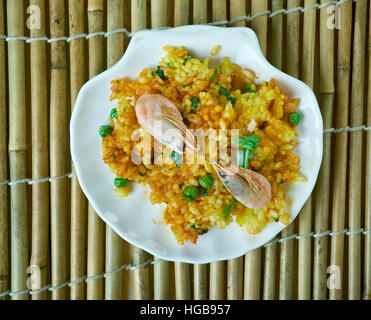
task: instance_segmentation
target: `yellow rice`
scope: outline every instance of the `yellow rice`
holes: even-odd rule
[[[218,69],[209,67],[209,58],[202,61],[193,57],[186,60],[189,54],[184,47],[163,47],[166,54],[159,64],[168,80],[163,80],[155,73],[156,69],[144,69],[137,80],[121,79],[111,81],[111,99],[117,101],[118,119],[112,119],[113,133],[102,139],[103,160],[118,177],[122,177],[144,185],[148,183],[151,189],[150,200],[153,204],[168,203],[163,213],[163,223],[168,224],[180,245],[187,241],[196,242],[198,237],[213,227],[224,228],[234,220],[250,234],[257,234],[269,223],[282,223],[288,226],[290,217],[287,211],[287,202],[284,185],[291,182],[305,180],[299,175],[300,159],[292,150],[298,143],[296,139],[297,133],[288,120],[288,114],[294,111],[299,101],[290,99],[280,92],[273,79],[255,86],[253,73],[243,69],[225,57]],[[233,198],[220,181],[208,163],[188,165],[183,163],[179,169],[169,158],[170,149],[164,148],[164,156],[168,161],[164,164],[134,164],[131,160],[131,152],[142,147],[145,132],[138,124],[134,107],[137,99],[145,93],[158,93],[170,99],[177,107],[190,128],[239,129],[241,134],[247,136],[252,134],[247,128],[253,128],[253,133],[262,138],[249,163],[249,168],[258,172],[265,176],[271,184],[272,196],[270,203],[260,209],[250,209],[237,202],[228,218],[223,218],[223,210]],[[182,192],[189,185],[199,186],[198,178],[208,173],[214,177],[214,184],[206,196],[201,196],[196,200],[189,202],[184,199]],[[236,98],[234,105],[218,92],[221,86],[227,88],[231,96]],[[191,99],[194,95],[199,98],[199,108],[195,111],[192,107]],[[121,196],[127,196],[130,192],[130,186],[117,189]],[[246,84],[256,88],[256,92],[241,93]],[[139,129],[139,141],[131,141],[132,134]]]

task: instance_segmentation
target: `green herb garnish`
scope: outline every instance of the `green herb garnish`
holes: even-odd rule
[[[202,196],[208,196],[208,189],[207,188],[203,188],[202,191]]]
[[[226,96],[227,100],[228,101],[229,101],[233,104],[235,103],[236,99],[236,97],[231,97],[229,91],[224,87],[220,87],[219,92],[220,95],[222,95]]]
[[[188,57],[184,60],[183,65],[185,65],[188,60],[192,59],[192,57],[190,56],[186,56]]]
[[[202,229],[201,227],[197,227],[194,223],[193,225],[192,223],[191,228],[197,231],[201,231],[201,234],[204,234],[208,232],[210,230],[206,229]]]
[[[159,67],[161,66],[157,66],[157,70],[155,71],[156,75],[158,75],[162,80],[166,80],[169,78],[164,75],[164,71]]]
[[[254,89],[250,86],[252,85],[246,85],[243,90],[243,93],[247,93],[250,92],[255,93],[256,91],[256,89]]]
[[[247,149],[239,149],[238,152],[238,159],[239,167],[244,167],[245,159],[246,152],[244,151]]]
[[[216,78],[217,73],[216,69],[213,74],[210,78],[210,82],[214,82]]]
[[[218,73],[222,74],[222,72],[219,66],[216,66],[215,68]]]
[[[227,99],[229,101],[233,104],[235,103],[236,99],[236,97],[234,97],[228,96]]]
[[[227,97],[229,96],[229,94],[228,90],[224,87],[220,87],[219,92],[220,95],[223,95]]]
[[[285,182],[282,178],[278,184],[283,184]]]
[[[199,98],[198,98],[195,96],[194,95],[191,99],[191,101],[192,105],[191,103],[192,108],[197,109],[199,104]]]
[[[224,208],[223,214],[223,218],[227,218],[229,215],[231,211],[237,202],[237,200],[236,199],[232,199],[230,203]]]
[[[145,173],[139,172],[140,177],[141,176],[145,176],[147,174]]]
[[[184,84],[181,86],[184,88],[186,88],[186,85]]]
[[[248,150],[254,151],[258,145],[259,141],[260,143],[261,138],[254,134],[247,137],[240,134],[239,135],[239,142],[237,145],[236,141],[232,141],[233,144],[243,148],[246,149],[250,149]]]
[[[244,164],[244,168],[247,169],[248,167],[248,163],[252,156],[253,151],[252,151],[248,149],[244,149],[245,155]]]
[[[177,167],[180,168],[180,165],[181,167],[183,161],[183,157],[182,154],[177,153],[176,151],[172,151],[170,154],[170,158],[175,162]]]
[[[277,218],[273,218],[275,222],[279,222],[279,219]]]

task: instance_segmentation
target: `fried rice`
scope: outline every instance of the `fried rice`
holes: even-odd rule
[[[257,84],[253,73],[231,62],[228,57],[224,57],[218,66],[210,67],[208,58],[202,61],[190,55],[185,47],[164,47],[165,55],[156,68],[143,69],[138,79],[134,80],[126,79],[112,80],[111,85],[111,99],[117,103],[117,116],[110,119],[113,131],[102,139],[102,158],[115,175],[143,185],[149,185],[151,191],[149,197],[152,204],[166,204],[162,217],[162,223],[169,225],[179,244],[189,241],[196,243],[197,239],[213,227],[224,228],[235,221],[250,234],[257,234],[269,223],[282,223],[287,226],[291,218],[287,210],[289,200],[286,196],[285,184],[305,180],[300,174],[300,158],[292,151],[298,144],[296,138],[298,134],[294,126],[290,123],[288,115],[293,112],[299,103],[298,99],[290,99],[281,92],[274,79]],[[151,160],[158,155],[154,154],[153,143],[150,151],[151,159],[140,164],[135,164],[131,157],[133,151],[142,156],[146,133],[138,124],[134,105],[141,95],[150,93],[163,95],[172,101],[182,114],[185,123],[191,129],[238,129],[243,136],[254,134],[261,138],[258,146],[254,152],[248,168],[258,172],[267,178],[271,186],[272,195],[271,200],[265,207],[258,209],[251,209],[237,202],[227,217],[223,213],[226,206],[232,201],[233,197],[223,185],[208,161],[201,164],[190,164],[184,163],[180,166],[170,159],[171,150],[164,146],[162,155],[166,162],[161,164],[155,164]],[[212,175],[214,183],[212,187],[193,201],[187,201],[183,195],[183,190],[188,186],[200,187],[199,178],[208,174]],[[115,189],[119,196],[126,197],[130,192],[130,185]],[[220,87],[226,88],[232,99],[220,94]],[[197,97],[197,109],[192,103],[192,97]],[[133,135],[137,135],[137,139],[133,139]]]

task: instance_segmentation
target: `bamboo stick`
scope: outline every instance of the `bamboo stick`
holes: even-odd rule
[[[218,262],[214,262],[210,263],[210,268],[209,299],[212,300],[223,300],[224,298],[225,286],[225,261],[216,261]]]
[[[225,283],[225,279],[224,275],[226,267],[225,265],[225,261],[218,261],[210,263],[210,272],[209,295],[209,299],[214,300],[219,300],[224,299]],[[227,4],[225,0],[212,0],[212,21],[223,21],[227,19]]]
[[[172,267],[172,263],[167,261],[159,261],[155,258],[156,262],[154,265],[154,299],[159,300],[170,299],[170,285],[171,287],[170,278],[170,268]],[[151,23],[153,29],[167,26],[167,1],[160,0],[156,0],[151,2]]]
[[[242,300],[243,296],[243,260],[244,256],[235,259],[229,260],[228,261],[228,275],[227,284],[228,282],[227,289],[227,299],[232,300]]]
[[[239,300],[243,298],[243,268],[244,256],[234,259],[228,261],[227,270],[227,299],[234,300]],[[232,0],[230,3],[230,19],[242,16],[246,14],[246,1],[236,0]],[[245,21],[240,21],[232,25],[234,26],[245,26]],[[225,20],[227,16],[225,14],[224,18]]]
[[[174,11],[174,27],[178,26],[187,25],[189,24],[189,0],[175,0]]]
[[[225,0],[212,0],[212,13],[213,21],[222,21],[227,20],[227,1]]]
[[[293,280],[292,276],[293,252],[293,240],[288,240],[281,243],[280,267],[279,298],[282,300],[292,299],[292,288]],[[272,18],[272,27],[271,40],[272,48],[270,51],[272,64],[279,69],[283,69],[283,15],[278,15]],[[283,8],[283,0],[274,0],[272,4],[272,11],[277,11]],[[294,228],[292,223],[290,226],[281,232],[281,237],[287,237],[293,234]]]
[[[294,239],[289,239],[291,240],[286,240],[281,243],[280,268],[280,276],[279,295],[280,300],[289,300],[293,299],[293,277]],[[283,237],[288,237],[294,234],[294,223],[290,223],[292,224],[282,232],[281,235]]]
[[[208,299],[208,281],[207,264],[194,264],[193,272],[194,280],[193,278],[194,288],[194,299],[197,300],[204,300]]]
[[[268,19],[267,15],[263,15],[263,16],[256,18],[251,21],[251,27],[256,33],[258,37],[261,49],[264,55],[266,56],[267,52],[267,33]],[[258,13],[268,10],[268,1],[266,0],[251,0],[251,16],[252,16]]]
[[[282,70],[283,66],[283,15],[277,15],[271,18],[272,29],[271,34],[271,44],[270,57],[270,61],[273,65]],[[283,9],[283,0],[272,0],[272,11],[277,11]]]
[[[190,273],[190,265],[186,263],[174,262],[175,270],[175,293],[176,299],[183,300],[187,300],[191,298]],[[178,26],[185,25],[189,23],[189,0],[175,0],[174,11],[174,26]]]
[[[207,0],[194,0],[193,3],[193,24],[206,24],[207,22]]]
[[[123,243],[121,238],[116,234],[114,230],[107,225],[106,228],[106,272],[119,268],[123,263]],[[124,28],[124,0],[109,0],[107,3],[107,31]],[[114,65],[122,56],[124,52],[124,34],[120,33],[109,35],[107,41],[107,66],[108,68]],[[122,271],[107,275],[106,281],[105,294],[106,300],[117,300],[121,299]]]
[[[261,252],[261,247],[250,252],[245,255],[245,267],[244,290],[244,299],[260,299],[260,294]],[[262,16],[251,21],[251,27],[257,34],[262,52],[266,57],[267,51],[267,16]],[[251,0],[251,15],[264,11],[268,9],[268,0]]]
[[[304,82],[312,88],[314,87],[314,66],[315,52],[316,30],[316,9],[311,9],[313,10],[308,10],[303,13],[303,46],[302,51],[303,55],[302,68],[302,77]],[[313,5],[317,3],[317,0],[304,0],[304,7],[308,7]]]
[[[367,131],[366,138],[366,171],[365,178],[366,176],[365,187],[365,230],[370,233],[371,227],[371,131]],[[367,300],[371,300],[371,234],[367,233],[365,237],[364,280],[364,286],[363,299]],[[368,90],[367,113],[367,126],[371,128],[371,10],[369,10],[369,26],[368,49]]]
[[[354,127],[363,125],[363,116],[365,73],[365,59],[367,8],[367,0],[359,0],[356,4],[355,21],[353,39],[353,61],[352,84],[351,107],[351,116],[350,125]],[[363,132],[359,130],[350,133],[349,172],[349,231],[359,230],[361,227],[362,201],[362,166],[363,144]],[[361,233],[356,234],[349,234],[349,253],[348,255],[349,269],[348,280],[349,278],[348,293],[348,298],[352,300],[358,300],[361,296]]]
[[[314,67],[316,23],[316,9],[308,10],[303,13],[303,45],[302,50],[303,54],[302,67],[302,78],[304,82],[312,88],[314,84]],[[311,278],[312,272],[311,267],[312,245],[312,241],[311,237],[306,237],[298,240],[299,251],[298,258],[298,299],[303,300],[307,300],[311,298]],[[304,236],[310,234],[312,226],[312,201],[310,196],[299,214],[299,235]],[[318,2],[315,0],[304,0],[304,7],[312,6]]]
[[[6,92],[7,88],[6,77],[6,64],[5,39],[0,39],[0,120],[0,181],[8,180],[8,164],[7,141],[7,109]],[[0,294],[9,290],[9,279],[10,275],[9,271],[9,224],[8,191],[8,185],[0,186],[0,267]],[[0,0],[0,34],[5,34],[5,25],[4,2]],[[0,300],[8,299],[9,296],[0,297]]]
[[[295,12],[287,15],[286,40],[286,49],[285,68],[286,72],[294,77],[298,78],[300,71],[299,59],[300,51],[299,45],[300,41],[300,13]],[[280,279],[279,296],[281,300],[293,299],[294,295],[293,291],[294,287],[295,272],[294,267],[294,239],[293,239],[282,242],[280,250],[281,254],[280,261]],[[296,222],[293,222],[289,227],[282,232],[282,237],[288,237],[294,234]],[[287,3],[287,9],[294,8],[300,6],[300,0],[289,0]],[[275,11],[282,9],[278,6],[272,10],[274,10]],[[281,50],[283,48],[277,47]]]
[[[48,129],[47,77],[46,41],[35,41],[31,43],[31,88],[32,128],[32,179],[44,178],[49,176]],[[31,261],[32,271],[36,266],[40,281],[31,289],[36,290],[47,285],[49,282],[48,276],[49,272],[49,182],[32,184],[32,248]],[[31,0],[30,5],[38,6],[40,10],[40,28],[36,29],[31,29],[31,37],[40,37],[46,35],[45,20],[45,0]],[[39,300],[48,298],[48,291],[44,291],[40,293],[32,295],[32,299]]]
[[[131,280],[129,288],[129,294],[133,294],[133,298],[138,300],[145,299],[149,299],[150,294],[149,279],[149,268],[147,267],[145,268],[140,268],[130,271],[130,276]],[[146,1],[140,0],[131,0],[131,27],[133,32],[139,30],[146,28]],[[134,246],[130,246],[129,253],[129,257],[133,264],[137,264],[142,263],[152,257],[144,251]]]
[[[286,15],[287,19],[286,36],[286,46],[285,65],[285,69],[287,73],[296,78],[299,78],[300,72],[300,20],[301,12],[293,12]],[[287,0],[287,9],[295,8],[300,6],[301,0]]]
[[[87,272],[87,277],[93,277],[104,272],[104,243],[105,237],[104,235],[105,227],[104,223],[97,214],[89,202],[88,211],[88,229]],[[92,279],[87,281],[87,300],[104,300],[104,281],[101,277],[97,279]]]
[[[27,162],[26,152],[27,148],[27,141],[26,100],[25,67],[25,49],[23,40],[13,40],[8,42],[8,56],[9,112],[9,150],[10,180],[14,181],[26,178]],[[27,289],[26,283],[27,275],[26,270],[29,263],[28,246],[28,229],[27,222],[28,218],[27,203],[27,186],[23,183],[19,183],[11,186],[10,191],[10,222],[11,228],[10,232],[11,242],[11,289],[13,293]],[[17,0],[13,1],[7,1],[7,31],[9,36],[22,36],[24,33],[24,8],[22,0]],[[13,295],[11,299],[28,299],[28,294]]]
[[[351,45],[352,23],[352,3],[345,3],[339,7],[341,19],[341,26],[338,32],[338,50],[337,73],[337,95],[335,128],[343,128],[348,126],[348,118],[349,106]],[[345,229],[346,199],[346,185],[347,173],[344,168],[347,168],[347,153],[343,151],[348,149],[348,133],[344,132],[335,134],[334,149],[334,164],[332,214],[332,232],[338,232]],[[330,264],[338,267],[341,275],[344,275],[344,234],[339,234],[331,237],[331,252],[330,256],[331,260]],[[344,285],[342,276],[336,281],[340,281],[340,287],[329,287],[329,299],[343,299]]]
[[[174,263],[175,267],[175,298],[178,300],[190,300],[191,298],[190,274],[190,265],[186,263],[176,262]]]
[[[167,17],[167,12],[168,8],[167,4],[167,0],[152,0],[151,3],[151,25],[153,29],[164,27],[168,26]]]
[[[66,97],[67,87],[67,66],[66,45],[65,41],[57,41],[51,43],[51,73],[50,96],[50,172],[51,176],[57,176],[67,173],[67,161],[66,157],[67,145],[67,101]],[[68,246],[67,237],[68,233],[67,198],[67,179],[63,178],[51,181],[51,262],[52,266],[51,271],[51,278],[52,286],[56,286],[69,281],[68,262]],[[50,34],[52,38],[57,37],[65,36],[65,11],[64,3],[60,1],[54,0],[49,2],[50,16]],[[64,287],[57,290],[52,291],[52,299],[68,299],[68,287]]]
[[[146,19],[147,15],[146,6],[146,0],[131,0],[131,27],[133,32],[136,31],[147,28],[146,27]]]
[[[193,268],[194,280],[194,299],[199,300],[204,300],[208,298],[208,279],[207,264],[195,264]],[[207,0],[193,0],[193,24],[207,24]]]
[[[276,279],[277,257],[277,243],[273,243],[275,244],[271,244],[264,248],[265,253],[264,260],[264,266],[263,287],[263,300],[272,300],[276,299]]]
[[[171,298],[171,287],[172,283],[170,282],[170,278],[172,263],[167,261],[163,261],[159,262],[157,257],[155,257],[156,264],[155,262],[154,267],[154,299],[157,300],[167,300]]]
[[[71,180],[71,281],[75,281],[80,278],[86,275],[86,260],[87,238],[87,201],[82,191],[77,177],[72,177]],[[73,109],[79,91],[85,80],[85,39],[82,38],[78,39],[72,39],[70,42],[70,58],[70,75],[71,105]],[[70,36],[85,33],[85,0],[81,1],[69,0],[69,32]],[[72,300],[83,300],[86,296],[86,286],[85,282],[80,282],[71,286],[70,293]],[[74,168],[72,163],[72,172],[74,172]]]
[[[320,73],[319,96],[319,102],[322,114],[324,124],[324,128],[332,128],[333,108],[335,92],[334,83],[334,29],[327,27],[328,14],[325,7],[320,10]],[[328,230],[329,226],[330,181],[331,163],[331,135],[325,135],[323,139],[323,156],[322,163],[315,190],[316,199],[315,208],[315,233],[319,234]],[[328,257],[328,236],[315,238],[314,244],[313,298],[317,300],[323,300],[327,298],[327,279]],[[321,0],[322,4],[327,0]]]
[[[131,283],[130,284],[129,299],[140,300],[146,300],[150,299],[149,268],[150,267],[146,266],[130,271],[130,279]],[[152,257],[148,253],[134,246],[130,246],[129,250],[130,256],[132,260],[132,264],[135,265],[141,264],[147,262]]]
[[[208,274],[207,270],[208,264],[195,264],[193,268],[194,280],[194,299],[199,300],[204,300],[208,298]],[[193,24],[207,24],[207,0],[193,0]]]
[[[241,16],[246,15],[246,1],[244,0],[230,0],[230,20],[234,19]],[[230,26],[244,26],[246,25],[246,21],[244,20],[242,21],[240,21],[233,24]]]
[[[261,249],[257,249],[250,252],[245,255],[244,278],[244,300],[256,300],[260,299],[260,284],[261,262]]]
[[[123,265],[123,245],[122,240],[113,229],[106,225],[106,272],[109,272],[118,268]],[[105,300],[121,300],[122,271],[119,272],[111,273],[107,275],[105,283]]]
[[[105,224],[97,214],[89,202],[88,211],[88,247],[87,270],[87,276],[91,277],[104,272],[104,256]],[[104,43],[104,38],[101,36],[97,36],[89,38],[89,78],[92,78],[106,69],[106,62]],[[100,32],[104,30],[104,0],[88,0],[88,27],[89,33]],[[100,300],[104,299],[104,281],[102,277],[98,279],[92,279],[87,282],[87,300]]]

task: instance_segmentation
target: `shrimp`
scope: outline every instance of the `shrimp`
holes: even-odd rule
[[[235,198],[237,200],[249,208],[258,209],[263,207],[271,200],[271,187],[269,182],[263,175],[248,169],[240,168],[234,168],[232,171],[216,163],[211,164],[226,188]]]
[[[183,142],[185,139],[186,144],[191,146],[191,151],[196,152],[201,151],[195,145],[195,139],[194,135],[190,133],[185,125],[182,121],[182,117],[179,111],[176,107],[170,100],[163,96],[158,94],[145,94],[138,99],[135,108],[136,113],[139,124],[156,139],[163,144],[180,153],[184,153]],[[221,181],[229,192],[240,202],[247,207],[256,209],[264,207],[271,200],[271,187],[269,181],[262,175],[249,169],[237,168],[232,166],[226,168],[215,162],[210,163],[213,167]],[[167,139],[165,131],[170,129],[175,130],[172,134],[171,139]]]
[[[193,151],[194,149],[195,141],[193,135],[192,136],[187,133],[187,128],[182,120],[182,116],[176,106],[167,98],[159,94],[145,94],[136,101],[135,109],[138,121],[141,127],[153,136],[157,140],[171,149],[176,151],[179,153],[183,153],[184,149],[184,141]]]

